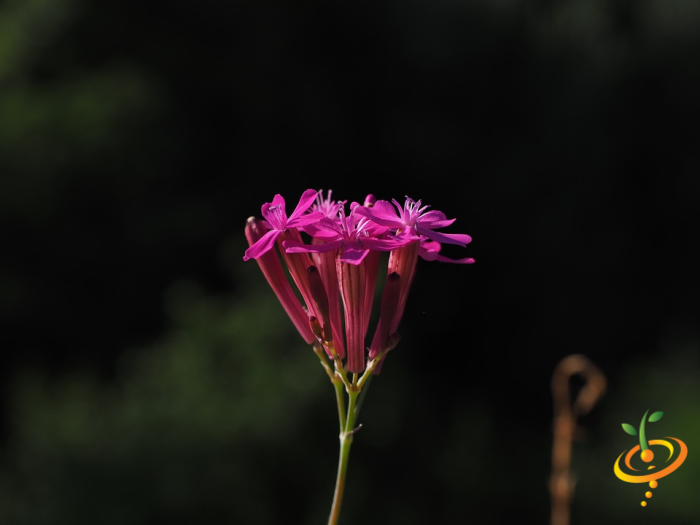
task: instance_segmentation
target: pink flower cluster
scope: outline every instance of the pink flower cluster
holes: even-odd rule
[[[407,197],[402,207],[395,199],[391,203],[368,196],[363,205],[353,201],[346,213],[346,201],[333,201],[331,190],[324,199],[322,192],[310,189],[305,191],[291,215],[287,216],[284,198],[279,194],[261,208],[263,219],[249,217],[245,230],[249,245],[243,260],[255,259],[291,319],[306,342],[319,341],[331,355],[333,351],[342,359],[347,358],[346,369],[353,374],[365,371],[368,350],[370,360],[392,348],[398,343],[397,329],[403,315],[408,294],[415,274],[418,258],[464,264],[474,263],[473,258],[449,259],[439,254],[443,243],[466,246],[472,238],[465,234],[440,233],[435,230],[451,225],[455,219],[447,219],[445,215]],[[389,252],[387,276],[382,294],[379,322],[369,348],[364,347],[380,262],[380,252]],[[284,262],[306,305],[302,306],[290,285],[277,252]]]

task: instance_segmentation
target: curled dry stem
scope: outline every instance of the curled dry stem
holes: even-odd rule
[[[550,479],[551,507],[551,525],[568,525],[570,520],[570,508],[575,482],[570,473],[573,440],[577,429],[577,416],[587,414],[603,395],[606,388],[606,379],[597,367],[585,356],[576,354],[565,357],[556,367],[552,379],[552,388],[554,404],[554,419],[553,424],[554,438],[552,456],[552,470]],[[582,376],[585,382],[575,399],[571,402],[570,391],[570,379],[576,375]]]

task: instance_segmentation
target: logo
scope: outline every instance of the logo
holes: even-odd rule
[[[658,480],[670,474],[679,468],[687,457],[688,450],[686,444],[679,439],[670,436],[665,439],[647,440],[645,427],[647,422],[652,423],[659,421],[665,413],[658,411],[653,413],[647,418],[649,411],[647,409],[641,421],[639,432],[631,425],[623,422],[622,427],[627,434],[634,436],[639,436],[639,444],[627,452],[623,451],[617,459],[614,466],[615,475],[623,481],[630,483],[648,483],[650,488],[654,489],[658,487]],[[650,489],[644,494],[648,500],[653,496]],[[621,462],[623,455],[626,472],[622,470]],[[642,507],[648,506],[645,500],[640,503]],[[633,458],[639,450],[639,458]],[[668,457],[664,460],[666,453],[668,453]]]

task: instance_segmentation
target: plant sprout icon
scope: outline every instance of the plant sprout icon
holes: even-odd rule
[[[674,444],[666,439],[646,440],[646,423],[658,422],[663,416],[665,412],[657,411],[647,417],[649,410],[647,410],[640,423],[639,432],[632,426],[626,423],[622,423],[623,430],[628,434],[634,436],[639,436],[639,445],[632,448],[629,452],[623,451],[617,459],[614,466],[614,473],[621,480],[631,483],[648,483],[651,489],[658,488],[658,479],[662,478],[673,472],[685,461],[688,451],[686,444],[681,440],[669,436],[668,440],[673,440],[679,448],[677,456],[673,462],[661,469],[656,470],[656,465],[648,465],[646,474],[631,465],[631,460],[637,451],[641,450],[640,456],[643,462],[649,463],[654,459],[655,455],[650,446],[661,445],[669,451],[669,455],[665,462],[667,463],[673,458],[675,449]],[[624,455],[624,464],[627,468],[627,472],[622,471],[621,462]],[[652,498],[652,492],[648,491],[644,494],[647,499]],[[647,506],[647,501],[641,501],[641,507]]]
[[[647,415],[649,411],[647,410],[642,418],[639,430],[639,439],[641,450],[641,458],[644,462],[648,463],[652,461],[654,457],[653,451],[649,448],[645,431],[645,424],[647,421]],[[623,430],[630,435],[634,436],[638,435],[636,429],[631,425],[626,423],[622,423]],[[665,412],[657,411],[649,416],[648,421],[651,423],[659,421],[663,416]]]

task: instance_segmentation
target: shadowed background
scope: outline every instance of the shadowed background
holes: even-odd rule
[[[344,2],[205,1],[160,3],[74,0],[14,0],[0,4],[0,344],[3,354],[0,424],[0,522],[9,524],[324,523],[329,511],[337,458],[337,419],[333,391],[314,355],[295,332],[254,262],[243,263],[245,219],[280,192],[291,210],[305,188],[331,189],[340,200],[416,198],[458,220],[448,231],[470,234],[475,241],[465,249],[445,246],[446,256],[476,258],[471,267],[421,261],[401,330],[403,339],[371,386],[351,458],[342,523],[504,523],[523,518],[547,523],[552,425],[551,374],[564,355],[583,352],[606,374],[609,391],[582,423],[571,466],[577,478],[572,523],[697,523],[697,465],[692,457],[700,437],[700,348],[696,227],[700,190],[697,122],[700,115],[700,7],[690,0],[522,2],[469,0]],[[660,484],[646,510],[639,506],[645,488],[619,481],[612,473],[613,460],[635,442],[620,429],[623,421],[636,426],[646,409],[665,411],[664,420],[647,427],[650,439],[672,435],[689,443],[689,460]]]

